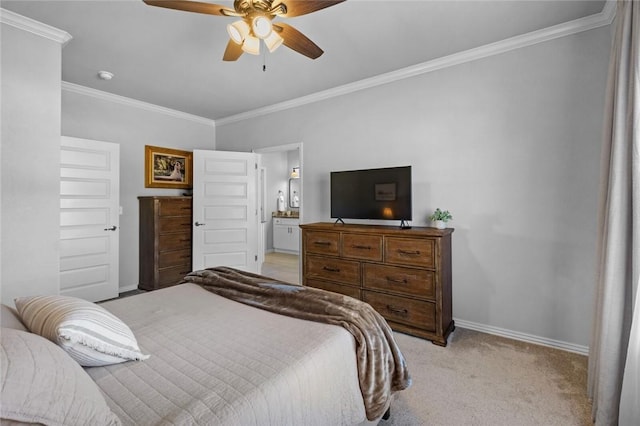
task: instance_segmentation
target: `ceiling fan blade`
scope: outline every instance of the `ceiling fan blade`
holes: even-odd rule
[[[284,4],[286,8],[286,12],[276,12],[277,15],[283,17],[292,17],[304,15],[310,13],[341,3],[346,0],[275,0],[271,9],[276,10],[280,4]]]
[[[279,22],[273,24],[273,27],[283,39],[283,44],[288,47],[312,59],[316,59],[324,53],[322,49],[320,48],[312,41],[296,29],[290,25]]]
[[[216,4],[184,0],[142,0],[148,5],[161,7],[184,11],[221,16],[238,16],[237,12],[235,10],[229,9],[224,6]]]
[[[242,46],[236,43],[232,40],[229,40],[225,51],[223,57],[223,61],[236,61],[243,53]]]

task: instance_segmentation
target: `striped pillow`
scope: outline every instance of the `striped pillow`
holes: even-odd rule
[[[150,356],[141,353],[135,337],[129,327],[118,318],[98,305],[78,298],[66,296],[33,296],[15,299],[15,305],[22,320],[29,330],[50,340],[62,347],[69,355],[81,365],[86,367],[101,366],[124,362],[130,360],[144,360]]]

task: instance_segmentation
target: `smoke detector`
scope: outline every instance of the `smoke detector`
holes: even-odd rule
[[[111,80],[114,76],[114,74],[110,72],[106,71],[99,71],[98,73],[98,77],[103,80],[107,81]]]

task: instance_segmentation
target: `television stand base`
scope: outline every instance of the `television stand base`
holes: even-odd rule
[[[412,228],[410,224],[409,223],[404,221],[405,220],[401,220],[400,227],[400,229],[410,229]]]
[[[338,225],[336,224],[340,223],[344,225],[345,225],[345,223],[342,218],[337,218],[335,222],[334,221],[334,225]]]

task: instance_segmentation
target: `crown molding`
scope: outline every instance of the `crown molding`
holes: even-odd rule
[[[616,6],[615,0],[608,0],[601,12],[589,16],[510,38],[419,64],[358,81],[290,100],[234,115],[222,118],[216,120],[216,125],[220,126],[237,122],[344,95],[358,91],[382,85],[449,67],[507,52],[597,28],[611,24],[615,16]]]
[[[137,108],[167,115],[177,118],[183,119],[214,127],[216,125],[215,121],[207,118],[190,114],[149,103],[118,95],[64,81],[62,81],[62,90],[69,92],[88,96]]]
[[[609,21],[606,23],[610,24],[612,23],[615,17],[617,9],[617,0],[606,0],[606,2],[601,13],[604,20]]]
[[[63,46],[73,37],[68,33],[59,29],[29,18],[3,8],[0,8],[0,22],[34,34],[57,42]]]

